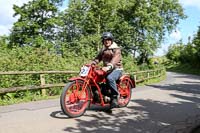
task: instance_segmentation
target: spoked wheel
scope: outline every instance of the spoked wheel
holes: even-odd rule
[[[131,85],[130,80],[129,80],[125,78],[126,79],[122,79],[119,83],[118,89],[120,90],[118,90],[120,94],[119,101],[118,100],[119,107],[123,107],[127,106],[131,98],[131,93],[132,93],[131,89]]]
[[[85,88],[84,90],[83,86],[84,82],[80,80],[79,81],[75,81],[67,83],[67,84],[64,88],[62,93],[60,99],[61,108],[64,113],[70,117],[78,117],[84,114],[90,103],[90,92],[88,88]]]

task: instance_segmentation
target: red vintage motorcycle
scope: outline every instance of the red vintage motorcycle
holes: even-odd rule
[[[110,90],[108,86],[107,88],[106,82],[106,78],[105,80],[106,73],[97,66],[89,65],[84,65],[81,69],[78,77],[70,78],[69,81],[64,88],[60,98],[60,102],[62,111],[68,116],[73,118],[74,117],[78,117],[83,115],[88,107],[92,104],[97,104],[103,106],[109,105],[110,103]],[[136,87],[135,86],[135,80],[131,79],[129,75],[122,75],[118,81],[117,80],[117,85],[120,96],[118,101],[119,107],[126,107],[129,102],[131,98],[131,89]]]

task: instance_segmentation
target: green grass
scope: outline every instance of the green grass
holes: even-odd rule
[[[13,98],[7,97],[5,94],[4,99],[1,99],[0,102],[0,106],[11,105],[13,104],[24,103],[32,101],[46,100],[51,99],[59,98],[60,96],[61,95],[49,96],[41,96],[43,95],[32,96],[21,98]]]
[[[138,85],[139,86],[143,86],[149,84],[158,83],[166,79],[166,75],[167,74],[163,75],[162,76],[158,78],[154,78],[150,79],[147,81],[141,82],[136,84],[136,89]]]
[[[43,96],[41,90],[31,90],[23,91],[19,91],[12,93],[1,94],[0,97],[0,106],[9,105],[13,104],[24,103],[32,101],[46,100],[49,99],[59,98],[61,93],[62,89],[61,87],[54,87],[56,88],[46,89],[46,94],[44,95]]]
[[[188,64],[172,64],[168,66],[167,65],[166,70],[169,71],[181,73],[189,74],[200,75],[200,68],[197,68],[192,66]]]

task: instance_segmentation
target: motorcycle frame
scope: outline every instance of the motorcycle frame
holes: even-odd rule
[[[99,68],[95,66],[96,67],[89,65],[85,65],[90,68],[88,75],[84,77],[79,76],[77,77],[70,78],[69,81],[75,81],[77,86],[78,86],[78,80],[82,80],[84,83],[81,92],[78,97],[80,99],[82,94],[86,91],[84,90],[89,86],[90,95],[90,99],[87,100],[93,101],[92,90],[91,86],[95,86],[96,87],[99,94],[100,100],[100,105],[103,106],[109,105],[105,103],[103,99],[103,95],[101,91],[101,89],[97,83],[98,83],[94,78],[93,77],[93,73],[95,73],[95,68]],[[130,78],[131,77],[127,75],[123,75],[119,80],[125,79],[129,80],[129,81],[131,84],[131,89],[134,88],[135,88],[135,82],[134,80]],[[106,83],[105,76],[101,82],[98,82],[100,83]],[[120,88],[120,87],[117,83],[117,87]],[[106,72],[103,73],[106,75]],[[95,104],[97,104],[96,102]],[[91,102],[90,103],[91,105]]]

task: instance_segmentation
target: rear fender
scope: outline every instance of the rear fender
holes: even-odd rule
[[[135,88],[136,87],[135,80],[133,79],[128,75],[123,75],[120,77],[120,81],[125,79],[129,81],[131,84],[131,88]]]

